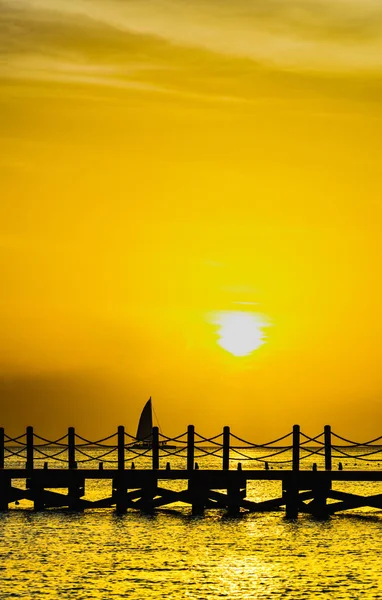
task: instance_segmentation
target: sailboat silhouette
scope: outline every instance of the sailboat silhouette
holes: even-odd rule
[[[141,413],[139,421],[137,430],[136,437],[138,444],[142,447],[151,447],[152,443],[152,429],[153,425],[152,412],[152,402],[151,397],[146,403]]]
[[[132,447],[141,448],[151,448],[152,446],[153,411],[152,402],[151,396],[144,406],[141,413],[138,425],[136,436],[136,441]],[[171,449],[176,448],[176,446],[170,445],[165,441],[160,441],[160,447],[165,447]],[[160,428],[158,421],[158,426],[160,430]]]

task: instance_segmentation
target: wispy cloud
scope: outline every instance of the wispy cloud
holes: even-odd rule
[[[228,56],[245,58],[278,68],[326,71],[378,71],[382,69],[382,5],[379,0],[294,0],[269,0],[265,3],[252,0],[194,0],[190,3],[177,0],[107,0],[15,0],[11,4],[25,15],[25,11],[37,12],[46,19],[57,19],[64,15],[77,21],[82,18],[106,25],[120,31],[161,38],[174,44],[199,48]]]
[[[0,66],[0,75],[10,80],[15,80],[45,82],[71,84],[83,86],[92,86],[140,92],[148,92],[203,102],[215,102],[230,103],[245,102],[244,98],[226,95],[215,95],[182,90],[175,87],[169,87],[140,80],[134,80],[134,76],[152,70],[152,66],[132,66],[123,68],[119,65],[90,64],[78,62],[61,62],[57,59],[51,57],[14,55],[9,57],[6,63]]]
[[[0,0],[0,78],[30,82],[48,82],[60,84],[60,93],[70,94],[70,84],[77,94],[85,94],[84,85],[95,99],[102,93],[96,87],[110,90],[112,94],[124,90],[138,93],[167,95],[194,101],[228,103],[276,103],[287,94],[292,98],[309,98],[312,89],[320,87],[321,92],[336,97],[337,92],[331,87],[331,75],[341,75],[342,96],[349,96],[347,85],[354,86],[353,76],[367,77],[370,85],[375,87],[382,69],[382,4],[377,0],[285,0],[235,0],[193,0],[189,2],[176,0],[37,0]],[[363,97],[361,85],[349,95]],[[370,97],[380,98],[380,89],[375,89]],[[269,86],[269,77],[273,77],[275,86]]]
[[[127,78],[142,69],[137,67],[121,70],[118,66],[114,65],[94,64],[89,64],[78,62],[60,62],[60,60],[49,57],[16,55],[9,57],[2,70],[0,67],[0,73],[11,79],[29,79],[41,81],[61,82],[102,86],[143,91],[152,91],[164,93],[165,89],[151,84]]]

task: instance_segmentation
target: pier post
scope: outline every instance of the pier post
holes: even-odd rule
[[[80,471],[74,470],[70,476],[70,480],[68,488],[68,492],[69,498],[68,503],[68,507],[73,510],[83,510],[80,501],[81,497],[85,495],[85,478],[81,476]],[[73,468],[76,469],[76,467]]]
[[[0,510],[8,510],[8,493],[10,484],[3,471],[5,463],[5,440],[4,429],[2,426],[0,429]]]
[[[194,427],[193,425],[189,425],[187,431],[187,470],[191,472],[194,468],[194,444],[195,434]]]
[[[230,429],[227,425],[223,429],[223,470],[229,470],[229,463],[230,443]]]
[[[2,426],[0,429],[0,469],[4,469],[5,457],[5,442],[4,429]]]
[[[9,503],[10,497],[11,485],[11,481],[6,471],[2,470],[0,472],[0,511],[7,511]]]
[[[33,470],[34,454],[34,438],[33,427],[29,426],[28,426],[26,430],[26,438],[27,450],[26,465],[26,469],[31,471]]]
[[[68,467],[69,469],[73,469],[77,468],[77,466],[75,458],[75,431],[74,427],[69,427],[68,430]]]
[[[81,509],[79,500],[85,494],[85,481],[75,472],[70,477],[68,488],[68,497],[69,495],[68,504],[69,508],[73,510],[77,510]],[[77,469],[77,464],[75,458],[75,427],[68,427],[68,467],[71,471]]]
[[[195,470],[191,476],[188,481],[188,488],[189,496],[192,507],[192,516],[200,516],[204,514],[205,506],[207,501],[208,493],[208,487],[206,487],[205,482],[202,482],[199,476],[198,470]]]
[[[122,513],[126,512],[126,503],[127,487],[124,482],[125,458],[125,433],[124,426],[118,426],[117,439],[118,448],[117,446],[118,470],[119,472],[117,477],[113,479],[113,490],[112,494],[115,498],[116,502],[116,509],[118,513]]]
[[[286,513],[285,514],[286,518],[291,519],[295,519],[298,517],[299,509],[299,496],[298,479],[298,474],[294,472],[290,472],[287,480],[283,482],[283,496],[285,500]]]
[[[328,516],[327,498],[331,487],[331,483],[330,479],[324,479],[326,480],[317,481],[314,485],[312,490],[314,495],[314,499],[310,502],[309,507],[313,516],[318,519],[327,519],[329,515]]]
[[[300,454],[300,425],[293,425],[292,458],[292,470],[287,480],[283,482],[284,486],[284,490],[283,495],[285,496],[286,504],[286,518],[294,519],[298,517],[299,509],[299,483],[298,485]]]
[[[332,470],[332,463],[331,446],[332,448],[331,439],[331,426],[327,424],[324,428],[324,432],[325,454],[325,470],[330,471]]]
[[[227,481],[227,507],[229,516],[238,516],[240,513],[240,506],[242,498],[246,496],[246,480],[235,476],[234,478],[229,478]],[[241,468],[237,473],[239,475]]]
[[[124,426],[118,426],[117,441],[118,439],[118,469],[119,471],[123,471],[125,467],[125,433]]]
[[[294,425],[293,428],[293,437],[292,460],[292,468],[294,472],[298,472],[299,470],[300,452],[300,426],[298,425]]]
[[[152,469],[155,470],[159,469],[159,429],[156,425],[152,429]]]

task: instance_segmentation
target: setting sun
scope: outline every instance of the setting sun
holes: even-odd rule
[[[218,332],[219,338],[217,343],[225,350],[235,356],[247,356],[264,344],[266,337],[263,328],[267,325],[261,315],[242,311],[223,311],[215,314],[213,318],[212,322],[219,325]]]

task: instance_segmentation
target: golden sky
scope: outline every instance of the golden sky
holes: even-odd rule
[[[202,434],[215,434],[227,423],[236,434],[260,442],[287,432],[296,421],[308,433],[318,433],[327,422],[340,434],[364,439],[382,434],[381,306],[382,4],[377,0],[128,0],[0,0],[0,277],[0,384],[1,422],[14,433],[30,423],[41,433],[59,433],[70,424],[86,435],[107,434],[122,423],[133,434],[143,402],[151,395],[165,434],[179,434],[192,422]]]

